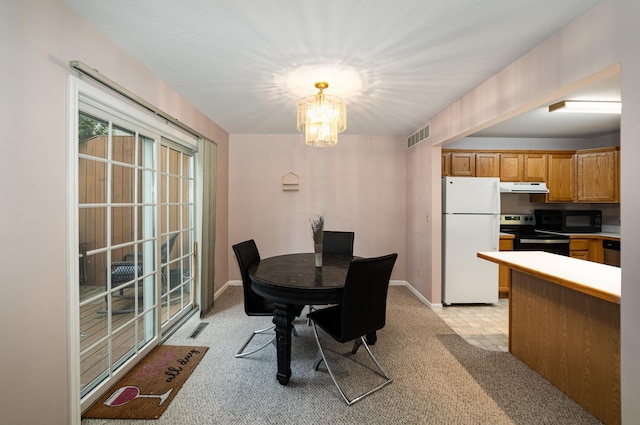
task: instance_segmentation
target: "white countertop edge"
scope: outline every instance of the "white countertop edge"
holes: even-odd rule
[[[586,290],[590,289],[612,295],[619,299],[621,295],[621,269],[617,267],[540,251],[502,251],[498,252],[481,252],[477,253],[493,259],[504,265],[512,265],[526,270],[530,270],[540,275],[567,282],[571,286],[583,286]]]

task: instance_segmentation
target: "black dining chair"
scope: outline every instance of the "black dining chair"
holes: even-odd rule
[[[353,255],[354,237],[354,232],[340,231],[323,231],[323,254],[332,254]]]
[[[355,235],[354,232],[344,231],[323,231],[323,255],[332,254],[348,255],[353,256],[354,239]],[[317,307],[309,304],[309,312],[313,312]],[[310,327],[310,320],[308,324]]]
[[[361,259],[353,259],[350,264],[345,282],[343,297],[340,304],[311,312],[306,316],[312,321],[316,340],[319,350],[320,357],[315,366],[316,371],[323,360],[331,378],[348,406],[362,399],[389,384],[393,381],[382,368],[373,355],[364,337],[381,329],[385,326],[386,316],[386,301],[390,276],[398,255],[394,253],[382,257]],[[330,367],[322,347],[318,334],[317,325],[340,344],[355,341],[351,353],[355,355],[360,346],[364,346],[368,354],[376,365],[384,379],[382,383],[356,397],[349,399],[337,381]]]
[[[232,246],[238,262],[242,279],[245,313],[249,316],[273,316],[275,307],[271,301],[266,299],[251,289],[251,281],[249,275],[249,268],[256,263],[260,261],[260,255],[255,241],[251,239]],[[239,350],[235,355],[236,358],[244,357],[259,351],[275,342],[275,335],[267,342],[258,348],[248,352],[244,351],[255,335],[267,333],[275,328],[273,324],[266,328],[253,331]],[[295,328],[291,331],[297,336]],[[299,308],[302,310],[303,306]]]
[[[245,313],[249,316],[273,316],[274,312],[274,306],[272,302],[259,295],[252,290],[249,275],[249,268],[254,264],[260,261],[260,255],[257,247],[255,241],[252,239],[237,244],[232,247],[237,259],[241,273],[243,288]],[[265,333],[275,328],[275,324],[263,329],[253,331],[234,357],[244,357],[259,351],[274,342],[275,336],[265,344],[254,350],[245,353],[244,351],[255,335]]]

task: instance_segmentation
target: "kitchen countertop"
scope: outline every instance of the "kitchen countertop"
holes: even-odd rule
[[[552,231],[538,230],[538,232],[552,234],[567,236],[571,238],[596,238],[612,240],[620,240],[620,232],[609,232],[587,233],[568,233],[556,232]]]
[[[477,256],[486,260],[506,266],[582,293],[614,303],[620,304],[621,288],[621,269],[616,267],[545,252],[537,251],[501,251],[499,252],[478,252]]]

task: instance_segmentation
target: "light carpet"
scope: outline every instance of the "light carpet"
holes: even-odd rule
[[[378,334],[378,341],[371,350],[395,382],[350,407],[345,405],[324,367],[314,372],[313,365],[317,350],[312,328],[307,326],[304,317],[294,322],[299,336],[293,338],[292,357],[292,379],[286,387],[276,381],[276,347],[269,347],[247,358],[235,359],[234,355],[251,331],[270,325],[270,317],[247,317],[243,312],[242,287],[230,287],[217,299],[212,313],[204,319],[194,317],[169,339],[168,344],[210,346],[209,351],[162,416],[154,421],[136,421],[136,424],[300,424],[304,423],[387,424],[600,424],[597,419],[509,353],[484,350],[468,344],[405,287],[393,286],[389,288],[386,326]],[[83,425],[108,424],[129,425],[130,421],[85,419]],[[188,337],[201,322],[210,323],[195,339]],[[349,351],[351,345],[329,350],[335,355]]]

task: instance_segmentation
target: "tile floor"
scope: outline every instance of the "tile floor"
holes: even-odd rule
[[[500,299],[498,304],[494,305],[459,305],[445,306],[441,310],[436,312],[450,327],[471,344],[487,350],[500,351],[508,351],[508,299]]]

